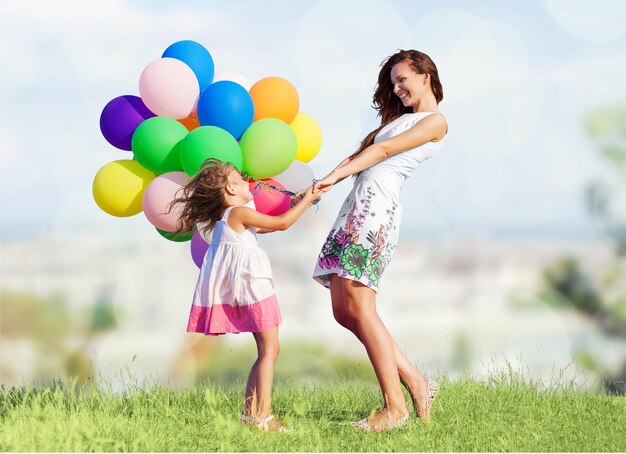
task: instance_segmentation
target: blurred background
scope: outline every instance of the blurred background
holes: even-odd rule
[[[438,66],[445,93],[440,108],[449,119],[449,135],[440,153],[420,166],[402,189],[403,215],[399,245],[383,279],[378,296],[380,314],[403,351],[425,374],[480,377],[511,368],[529,379],[550,383],[566,381],[591,391],[625,394],[626,366],[626,2],[618,1],[531,0],[526,2],[485,1],[471,5],[457,0],[434,2],[401,0],[234,2],[115,0],[103,2],[5,0],[1,4],[1,180],[0,383],[5,386],[61,380],[112,385],[116,390],[147,380],[173,386],[191,385],[207,378],[224,383],[243,380],[256,354],[251,335],[243,334],[213,338],[184,333],[198,271],[187,243],[168,242],[140,215],[117,219],[98,209],[90,189],[97,170],[114,159],[130,159],[131,154],[110,146],[98,129],[103,106],[118,95],[137,95],[140,72],[172,43],[184,39],[196,40],[212,53],[216,69],[240,71],[252,81],[276,75],[291,81],[299,92],[301,110],[313,116],[322,127],[323,147],[309,165],[322,176],[353,151],[364,135],[378,125],[371,99],[381,61],[403,47],[426,51]],[[344,378],[374,381],[363,346],[333,321],[328,291],[310,278],[318,252],[352,183],[345,179],[290,230],[258,237],[272,262],[284,323],[279,330],[283,347],[277,366],[277,379],[321,383]]]

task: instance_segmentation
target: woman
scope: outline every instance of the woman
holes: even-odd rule
[[[356,176],[353,189],[346,199],[319,256],[313,276],[315,280],[330,289],[334,316],[337,322],[355,334],[365,347],[381,388],[384,400],[384,407],[370,417],[353,423],[355,427],[368,431],[385,431],[408,424],[409,414],[401,387],[401,383],[409,390],[417,415],[424,421],[429,421],[431,407],[437,391],[437,383],[422,376],[400,350],[376,312],[376,294],[381,276],[396,246],[402,209],[399,198],[401,185],[418,165],[437,151],[447,131],[447,121],[437,108],[444,96],[436,66],[426,54],[413,50],[402,50],[386,59],[382,65],[373,99],[374,106],[381,118],[381,125],[365,137],[357,151],[343,161],[331,172],[315,184],[315,188],[325,192],[348,176]]]

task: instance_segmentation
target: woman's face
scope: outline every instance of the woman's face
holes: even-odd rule
[[[403,61],[393,65],[391,72],[391,81],[394,93],[399,97],[405,107],[416,105],[425,93],[428,86],[425,82],[429,75],[416,73],[408,61]]]

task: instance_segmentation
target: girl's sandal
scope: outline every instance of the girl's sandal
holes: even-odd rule
[[[410,419],[409,413],[400,418],[394,423],[382,429],[377,429],[370,425],[367,418],[351,423],[352,426],[360,430],[368,432],[385,432],[394,429],[406,426],[409,423]]]
[[[290,431],[283,425],[282,425],[276,429],[270,429],[268,422],[275,418],[273,415],[269,415],[267,418],[263,419],[257,418],[253,416],[249,416],[242,414],[239,416],[243,423],[252,428],[256,428],[265,431],[273,431],[283,433]]]
[[[240,418],[243,423],[249,427],[257,427],[257,418],[243,414],[242,415],[241,413]]]
[[[271,429],[268,424],[274,417],[273,415],[269,415],[268,417],[262,420],[261,419],[257,419],[257,423],[258,423],[257,427],[262,430],[265,431],[276,431],[274,432],[284,433],[289,432],[289,429],[283,425],[280,426],[276,429]]]

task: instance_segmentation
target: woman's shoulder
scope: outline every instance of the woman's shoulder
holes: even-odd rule
[[[436,119],[440,121],[447,122],[446,116],[442,112],[438,111],[424,111],[422,112],[417,112],[406,114],[404,114],[408,117],[404,120],[408,122],[416,123],[421,120],[427,118]]]
[[[443,113],[430,111],[428,112],[419,112],[407,114],[411,116],[396,129],[396,134],[408,130],[424,120],[421,124],[430,128],[434,128],[442,132],[442,139],[447,133],[447,119]]]
[[[405,113],[384,127],[377,136],[378,140],[385,138],[390,138],[410,129],[423,119],[428,118],[432,118],[440,121],[442,125],[447,125],[447,118],[440,112],[417,112]]]

